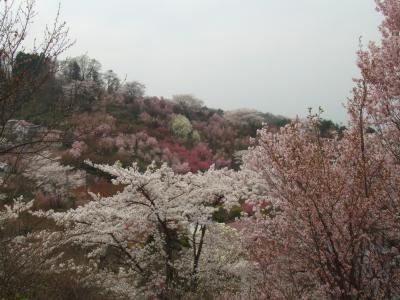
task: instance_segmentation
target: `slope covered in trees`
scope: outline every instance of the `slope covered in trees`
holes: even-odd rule
[[[56,59],[61,50],[66,50],[64,26],[56,27],[46,49],[30,53],[18,51],[18,23],[31,20],[34,1],[27,0],[24,6],[13,10],[14,3],[2,3],[5,9],[0,15],[0,104],[3,118],[0,139],[0,299],[398,299],[400,295],[400,201],[399,102],[400,0],[375,1],[384,18],[381,25],[382,41],[357,52],[360,72],[347,106],[350,121],[347,128],[340,127],[312,112],[306,120],[291,120],[251,110],[224,111],[206,108],[201,100],[185,93],[169,99],[145,96],[145,85],[137,82],[122,82],[112,70],[102,72],[100,63],[86,55],[62,61]]]

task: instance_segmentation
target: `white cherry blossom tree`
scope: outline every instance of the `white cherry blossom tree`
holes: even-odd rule
[[[236,204],[244,192],[240,179],[241,174],[227,169],[217,170],[213,168],[203,173],[175,174],[171,168],[164,164],[158,169],[152,164],[142,174],[135,163],[126,169],[117,164],[112,166],[90,164],[94,167],[114,177],[113,184],[124,186],[123,191],[111,197],[104,198],[93,195],[94,200],[84,206],[64,212],[41,212],[36,214],[41,216],[45,215],[55,220],[64,230],[63,239],[68,243],[76,244],[87,250],[87,257],[96,263],[98,267],[95,276],[103,278],[100,274],[107,274],[108,282],[113,289],[135,289],[135,294],[144,297],[155,296],[161,298],[181,297],[189,293],[208,293],[217,285],[222,292],[221,282],[226,290],[234,291],[240,281],[239,270],[246,267],[246,259],[240,245],[240,239],[233,229],[213,222],[213,214],[221,207],[229,208]]]

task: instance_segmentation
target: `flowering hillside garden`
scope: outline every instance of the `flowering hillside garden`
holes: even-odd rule
[[[190,94],[180,94],[167,98],[147,96],[145,84],[135,81],[122,81],[113,70],[102,71],[100,62],[86,55],[61,60],[60,56],[72,46],[65,23],[56,15],[53,27],[48,27],[43,41],[29,51],[23,44],[35,14],[35,0],[0,1],[0,232],[0,299],[279,299],[400,299],[400,0],[376,0],[377,11],[384,17],[379,29],[382,40],[360,47],[356,54],[359,76],[353,80],[353,88],[346,104],[349,121],[345,128],[323,118],[323,112],[310,109],[307,119],[291,119],[250,109],[225,111],[206,107],[203,101]]]

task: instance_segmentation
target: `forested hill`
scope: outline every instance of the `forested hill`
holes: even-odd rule
[[[100,62],[85,55],[61,61],[59,57],[74,44],[68,39],[68,30],[57,14],[53,25],[45,28],[44,39],[37,42],[33,53],[25,52],[24,43],[36,13],[34,0],[0,1],[0,299],[120,300],[133,299],[263,299],[400,299],[400,59],[400,0],[377,0],[375,5],[384,18],[380,26],[381,40],[357,51],[358,77],[346,104],[348,115],[348,129],[321,118],[322,110],[311,111],[306,119],[291,119],[249,109],[226,111],[206,107],[203,101],[190,94],[177,94],[169,99],[147,96],[143,83],[122,81],[112,70],[102,71]]]
[[[18,109],[17,119],[61,130],[65,136],[61,149],[63,163],[75,165],[86,159],[103,163],[113,163],[119,160],[124,166],[135,161],[143,168],[153,161],[159,164],[166,162],[177,172],[205,170],[213,163],[218,167],[230,167],[237,168],[240,160],[240,151],[247,149],[250,144],[250,137],[255,137],[257,130],[261,128],[263,123],[267,123],[274,130],[288,123],[289,118],[247,109],[225,111],[206,107],[202,101],[189,94],[176,95],[169,99],[145,96],[145,85],[138,82],[122,82],[112,70],[103,72],[98,61],[85,55],[59,62],[56,75],[42,79],[46,82],[35,95],[35,98],[24,98],[23,103]],[[14,73],[26,73],[33,77],[45,72],[47,63],[38,56],[22,53],[17,56],[17,62]],[[321,129],[326,134],[339,127],[326,119],[322,124]]]

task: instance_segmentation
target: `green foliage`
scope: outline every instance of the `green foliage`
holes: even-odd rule
[[[117,91],[120,87],[120,80],[117,75],[113,70],[109,70],[103,74],[103,78],[105,86],[105,88],[108,93],[112,93]]]
[[[68,65],[68,71],[67,75],[69,80],[81,80],[82,78],[81,73],[81,69],[80,67],[76,61],[71,61]]]
[[[196,143],[200,142],[201,138],[199,132],[196,130],[194,130],[191,135],[191,140],[195,143]]]
[[[234,205],[228,212],[225,208],[220,207],[214,214],[213,216],[213,220],[219,223],[225,223],[233,221],[237,218],[240,218],[242,212],[242,208],[239,206]]]
[[[15,63],[14,63],[12,71],[14,77],[22,76],[27,77],[38,77],[42,75],[45,75],[48,70],[49,65],[46,62],[43,56],[36,53],[29,53],[19,52],[16,57]]]
[[[179,138],[186,140],[189,136],[193,129],[192,125],[188,118],[182,115],[178,115],[173,118],[171,125],[171,128],[173,135]]]
[[[290,119],[285,117],[281,116],[274,115],[270,113],[261,113],[261,115],[263,118],[265,123],[279,127],[282,127],[290,123],[291,121]]]
[[[52,62],[45,58],[41,55],[36,53],[29,53],[19,52],[12,68],[12,75],[15,81],[23,80],[26,84],[19,89],[16,93],[15,107],[8,109],[13,110],[13,118],[24,119],[38,125],[50,126],[63,120],[66,110],[62,100],[62,92],[61,83],[53,76],[52,69]]]
[[[24,99],[23,104],[17,112],[15,118],[23,119],[38,125],[57,127],[65,118],[67,114],[67,109],[65,109],[68,104],[62,101],[62,89],[60,84],[55,78],[49,78],[37,91],[32,97],[26,98]]]
[[[179,240],[180,245],[185,248],[189,248],[191,246],[189,238],[187,235],[184,235],[180,237]]]
[[[131,122],[136,120],[138,116],[138,113],[126,109],[126,107],[114,103],[110,103],[106,108],[107,113],[116,118],[118,122],[122,123],[127,122]]]
[[[256,137],[257,131],[257,130],[262,128],[262,122],[254,121],[249,120],[249,122],[243,125],[238,128],[238,135],[242,137]]]
[[[80,81],[92,81],[98,83],[96,84],[101,84],[101,80],[100,75],[101,64],[96,60],[91,58],[85,55],[80,56],[65,60],[60,62],[61,71],[60,74],[66,82],[69,82],[77,80]]]
[[[320,133],[322,137],[331,138],[333,135],[333,133],[342,133],[345,128],[344,126],[340,126],[330,120],[325,119],[321,119],[319,125],[319,127]]]
[[[18,300],[28,300],[30,299],[23,294],[24,293],[17,292],[15,296],[15,299]]]
[[[229,213],[229,220],[233,220],[240,217],[242,212],[242,208],[239,206],[236,206],[232,207],[232,208]]]

